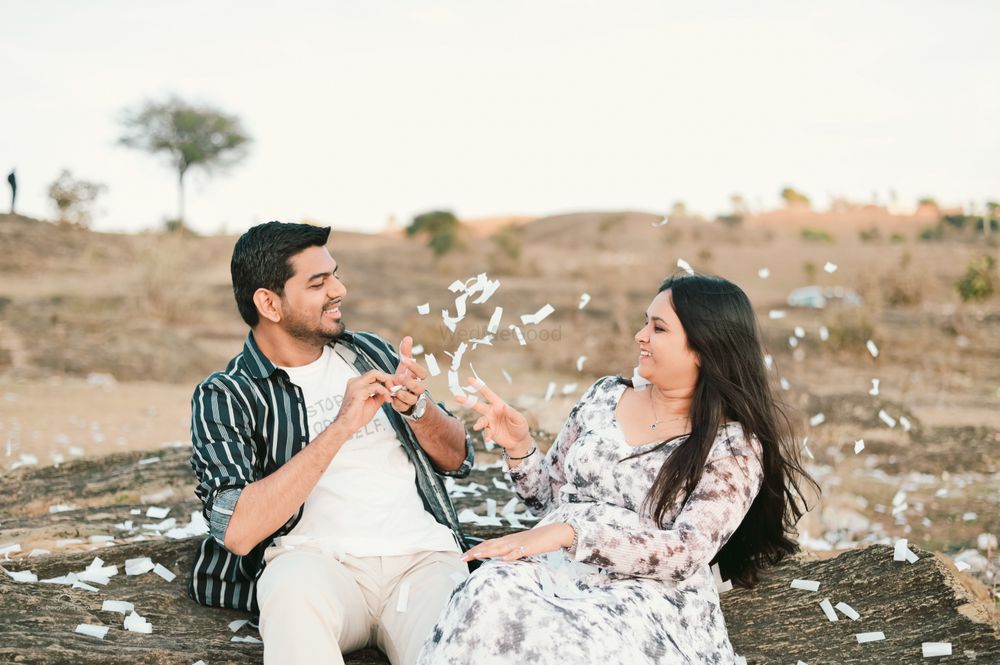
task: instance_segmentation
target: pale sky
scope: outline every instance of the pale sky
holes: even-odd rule
[[[352,230],[380,231],[391,214],[405,224],[415,213],[445,207],[464,217],[626,209],[664,212],[678,198],[705,215],[726,211],[734,191],[766,206],[776,204],[780,187],[794,184],[823,207],[832,193],[866,201],[894,190],[905,203],[930,194],[946,205],[1000,198],[1000,77],[995,51],[1000,4],[994,1],[680,2],[625,0],[286,1],[281,3],[0,0],[0,52],[3,88],[0,116],[0,210],[6,211],[10,196],[3,178],[15,166],[19,180],[18,211],[35,217],[53,216],[46,189],[63,168],[107,185],[94,226],[101,230],[149,230],[176,213],[175,176],[163,159],[116,146],[121,110],[171,93],[239,115],[254,139],[248,159],[225,175],[189,177],[187,219],[198,232],[241,231],[258,221],[309,219]]]

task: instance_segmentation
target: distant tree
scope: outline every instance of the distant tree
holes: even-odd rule
[[[125,111],[122,120],[125,132],[118,140],[121,145],[146,151],[152,154],[165,154],[178,176],[178,222],[183,225],[185,218],[184,178],[190,168],[198,166],[209,172],[234,165],[245,157],[251,139],[243,127],[239,118],[209,107],[191,105],[174,96],[164,101],[146,101],[141,107]]]
[[[781,190],[780,195],[786,206],[795,203],[803,203],[807,205],[811,204],[808,196],[792,187],[786,187]]]
[[[936,208],[939,207],[938,203],[934,197],[928,196],[923,196],[918,199],[918,206],[932,206]]]
[[[56,180],[49,185],[48,194],[57,211],[59,221],[88,227],[92,220],[92,206],[100,194],[108,188],[102,184],[74,178],[69,170],[64,169]]]
[[[986,201],[986,206],[988,213],[989,217],[997,217],[998,213],[1000,210],[1000,202],[994,201]]]
[[[411,237],[418,235],[426,236],[429,247],[434,251],[436,256],[440,257],[455,248],[458,244],[458,236],[460,224],[456,216],[450,211],[432,211],[415,216],[406,229],[407,235]]]
[[[672,205],[670,212],[670,217],[686,217],[689,213],[686,204],[681,200],[676,200]]]

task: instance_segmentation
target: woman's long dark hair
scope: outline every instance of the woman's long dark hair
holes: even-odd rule
[[[666,513],[676,502],[690,496],[700,478],[720,428],[726,420],[740,423],[746,436],[756,438],[762,446],[763,483],[745,518],[712,560],[719,564],[721,576],[737,586],[748,587],[755,585],[760,570],[799,550],[793,536],[796,523],[807,508],[799,484],[808,481],[818,492],[818,487],[801,466],[789,419],[776,400],[768,380],[757,321],[750,301],[740,288],[721,277],[683,274],[667,278],[657,292],[670,291],[673,307],[685,331],[689,348],[699,355],[699,371],[690,406],[690,436],[670,454],[659,471],[645,501],[656,524],[663,524]]]

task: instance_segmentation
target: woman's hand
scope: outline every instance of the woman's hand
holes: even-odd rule
[[[573,541],[575,533],[573,527],[566,523],[552,523],[502,537],[485,541],[465,552],[462,560],[500,558],[504,561],[511,561],[570,547]]]
[[[470,378],[468,382],[479,390],[479,396],[456,395],[456,402],[477,411],[481,416],[472,427],[476,431],[483,430],[484,438],[493,441],[505,449],[510,457],[522,457],[530,451],[532,443],[528,424],[524,416],[504,401],[482,381],[476,378]]]

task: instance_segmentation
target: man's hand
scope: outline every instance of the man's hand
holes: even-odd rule
[[[419,397],[425,390],[423,382],[428,376],[428,372],[412,358],[413,339],[409,336],[405,336],[401,342],[399,348],[400,361],[396,369],[396,373],[393,378],[398,389],[392,396],[391,402],[393,409],[400,413],[408,413],[416,403]]]
[[[571,546],[575,533],[573,527],[566,523],[553,523],[528,530],[485,541],[467,551],[463,556],[464,560],[495,558],[500,558],[505,562],[554,551]]]
[[[347,383],[342,404],[333,424],[343,426],[351,435],[370,422],[382,405],[391,400],[390,393],[392,387],[396,385],[394,376],[377,370],[372,370],[362,375],[351,379]]]

